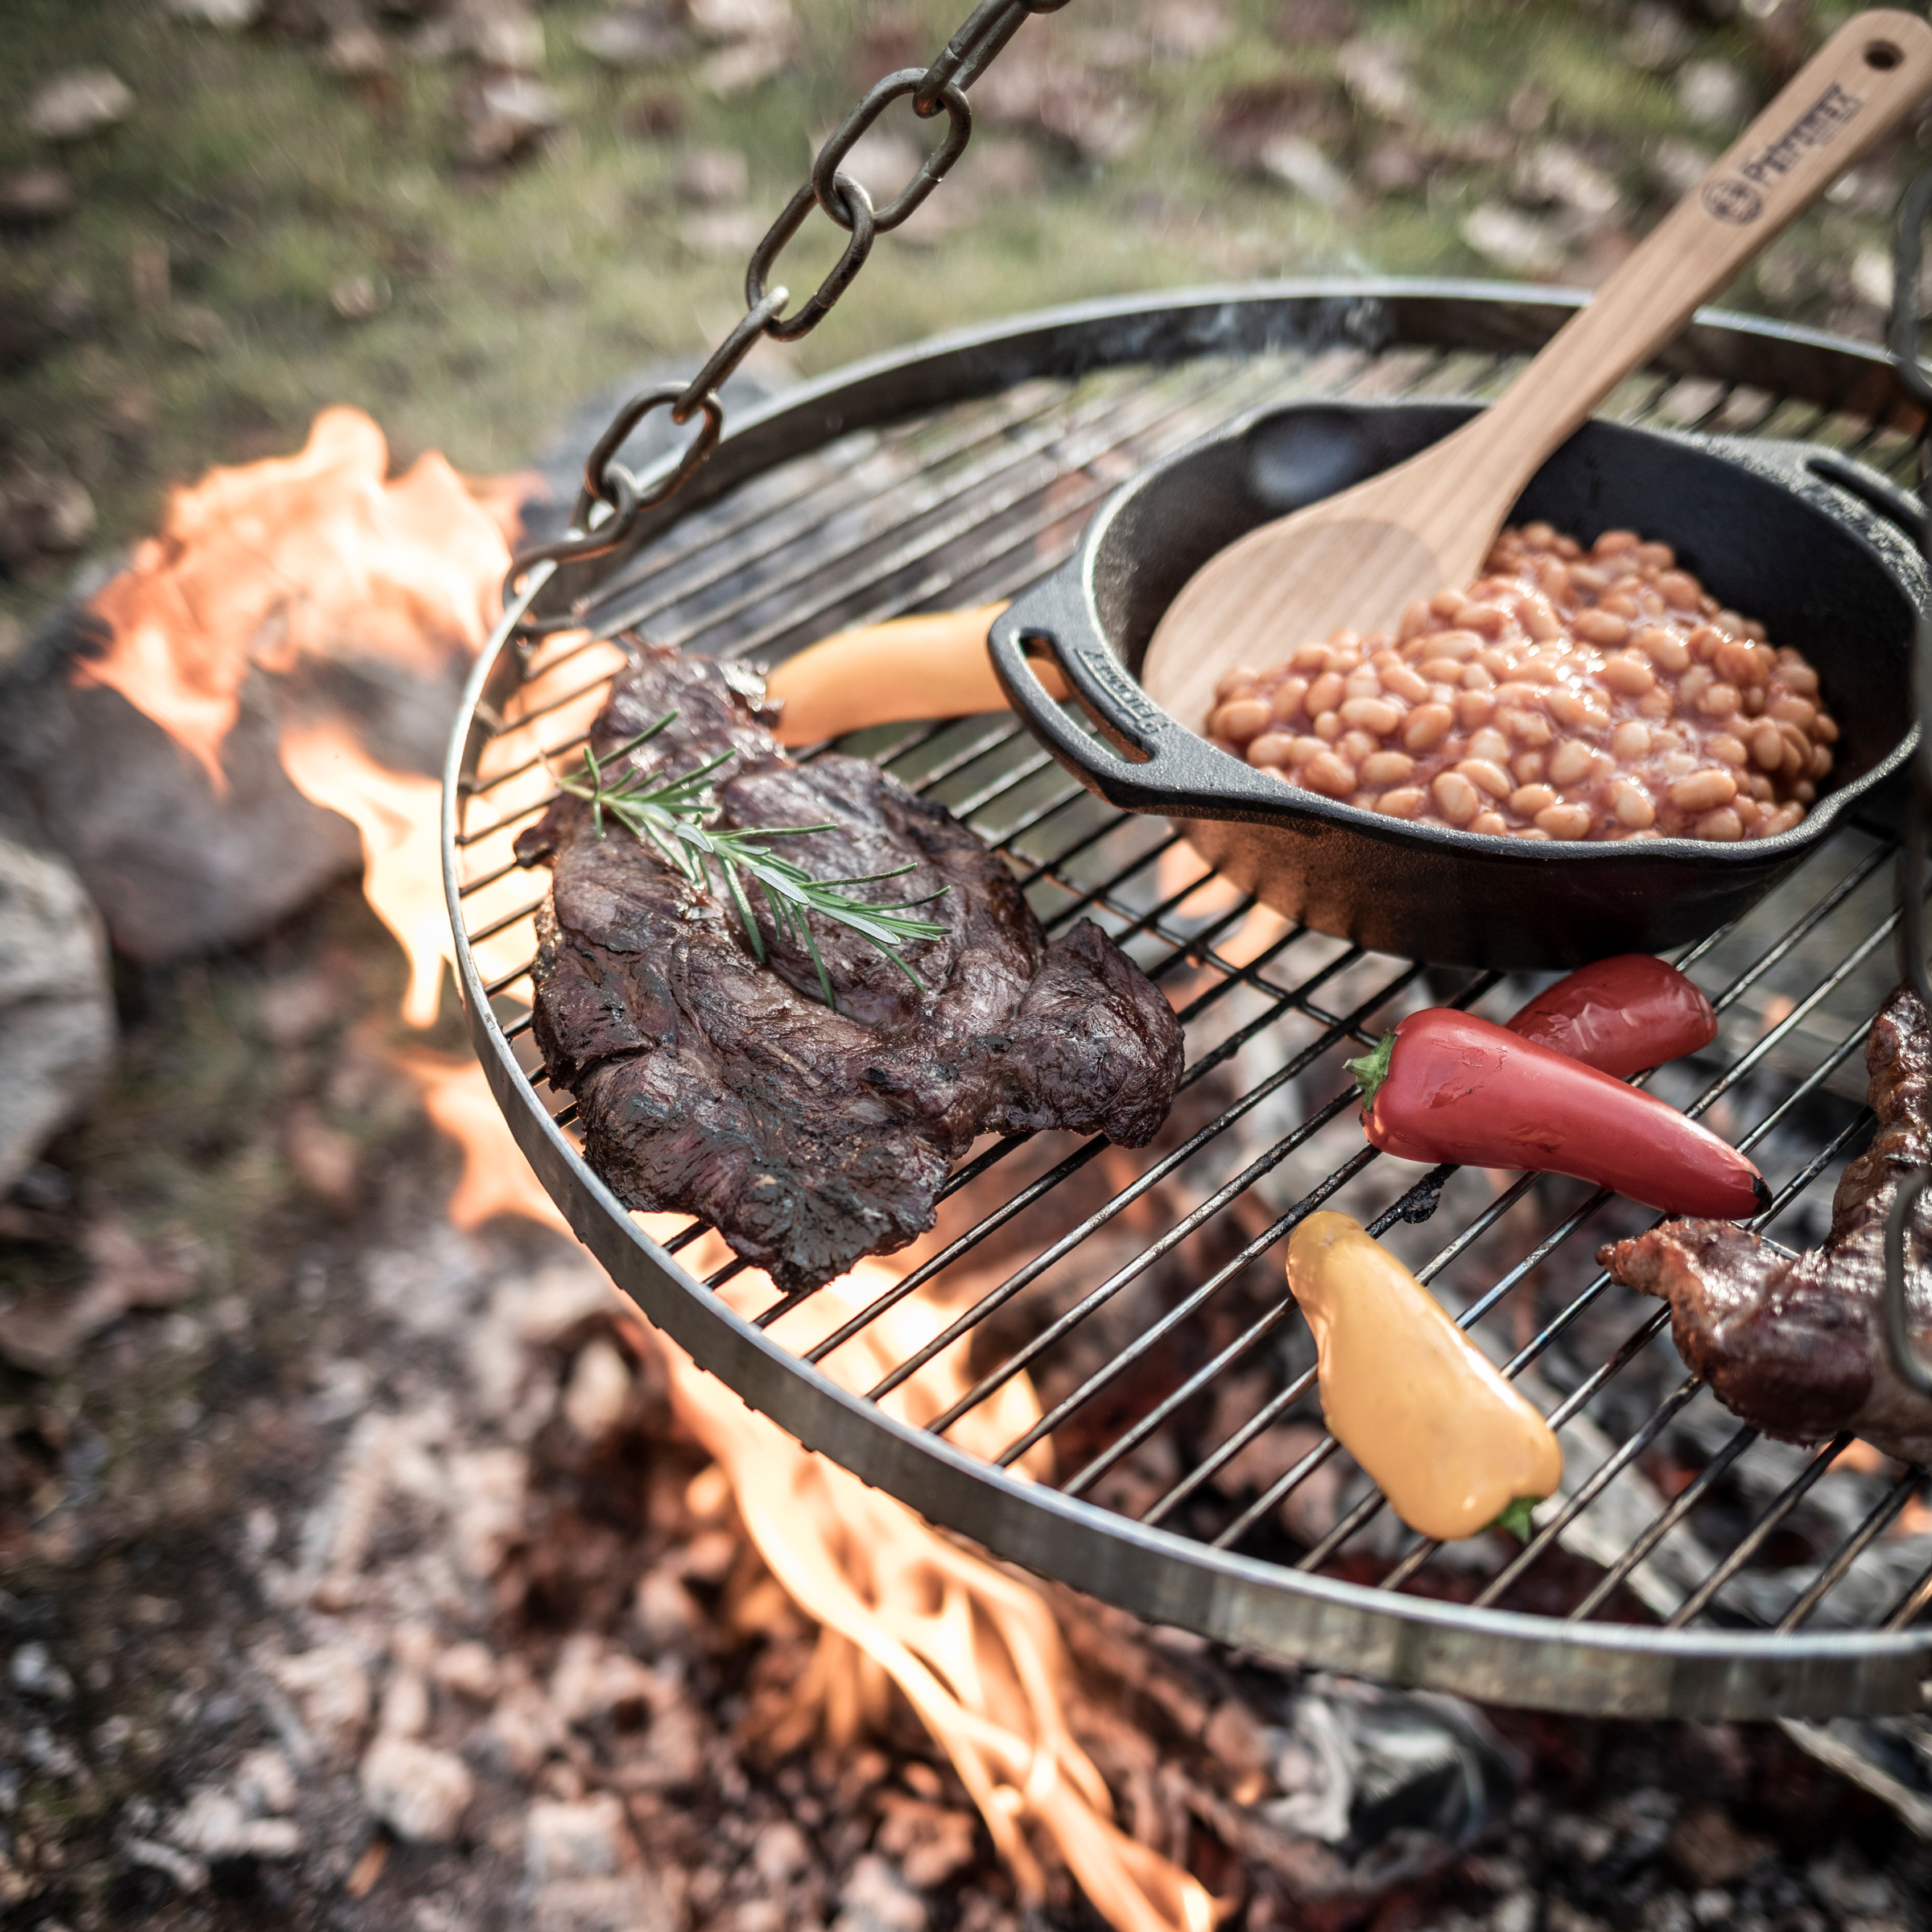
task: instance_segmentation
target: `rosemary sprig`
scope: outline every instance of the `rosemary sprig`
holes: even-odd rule
[[[670,774],[657,766],[632,766],[610,774],[676,720],[674,710],[600,759],[587,745],[583,752],[584,776],[555,774],[559,788],[589,803],[594,830],[602,837],[607,814],[647,843],[700,891],[714,890],[713,871],[729,896],[756,957],[764,964],[766,949],[744,886],[748,877],[762,891],[779,941],[797,940],[812,959],[826,1004],[836,1012],[836,999],[810,926],[808,915],[816,913],[860,933],[923,992],[927,989],[898,950],[907,940],[943,939],[947,928],[931,920],[907,916],[912,908],[944,896],[947,888],[915,901],[880,903],[856,897],[848,888],[880,882],[917,869],[914,863],[875,874],[819,880],[762,841],[835,830],[832,823],[789,828],[724,828],[706,824],[717,809],[710,777],[737,754],[728,749],[687,773]]]

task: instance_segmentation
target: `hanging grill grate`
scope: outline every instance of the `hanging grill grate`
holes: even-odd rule
[[[444,866],[472,1035],[513,1130],[555,1200],[621,1287],[698,1360],[810,1445],[997,1553],[1162,1622],[1278,1656],[1500,1702],[1628,1715],[1797,1716],[1918,1711],[1932,1643],[1932,1522],[1922,1480],[1843,1436],[1810,1451],[1765,1440],[1727,1414],[1670,1348],[1667,1309],[1606,1280],[1592,1258],[1599,1242],[1646,1224],[1629,1204],[1565,1181],[1404,1169],[1363,1145],[1343,1062],[1411,1005],[1443,999],[1504,1016],[1525,988],[1375,955],[1278,919],[1208,879],[1166,824],[1104,807],[1005,715],[875,731],[847,742],[949,807],[1006,857],[1050,933],[1096,918],[1170,995],[1187,1023],[1190,1066],[1168,1129],[1137,1154],[1061,1134],[983,1146],[950,1180],[939,1227],[899,1281],[799,1359],[770,1332],[803,1297],[739,1314],[679,1262],[703,1228],[654,1245],[579,1158],[569,1098],[545,1084],[528,1034],[532,919],[545,880],[516,869],[507,844],[551,795],[543,761],[580,745],[609,677],[609,649],[564,633],[522,647],[500,630],[479,663],[445,785]],[[1487,287],[1393,283],[1293,287],[1081,308],[891,357],[781,400],[727,438],[675,506],[642,520],[630,547],[549,587],[547,607],[584,599],[593,639],[634,625],[658,642],[767,664],[836,628],[1012,595],[1062,561],[1101,497],[1140,466],[1257,407],[1294,396],[1489,395],[1570,312],[1564,298]],[[1498,1535],[1442,1547],[1406,1532],[1319,1423],[1311,1342],[1282,1279],[1282,1244],[1305,1213],[1330,1204],[1352,1211],[1407,1260],[1563,1430],[1567,1480],[1520,1550]],[[1890,866],[1897,829],[1878,808],[1847,825],[1752,914],[1683,956],[1724,1018],[1715,1046],[1656,1086],[1751,1151],[1777,1192],[1765,1226],[1794,1249],[1821,1238],[1838,1170],[1867,1135],[1861,1046],[1895,973]],[[1671,428],[1803,439],[1914,485],[1921,419],[1881,357],[1849,344],[1733,318],[1704,318],[1600,413]],[[817,1365],[914,1295],[943,1301],[945,1323],[861,1397]],[[1026,1373],[1044,1412],[990,1462],[964,1452],[947,1432]],[[879,1405],[927,1361],[956,1347],[969,1361],[965,1393],[923,1429]],[[1044,1481],[1017,1467],[1045,1441],[1056,1472]]]

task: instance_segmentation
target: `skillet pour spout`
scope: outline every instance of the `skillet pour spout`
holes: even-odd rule
[[[1916,745],[1910,671],[1915,623],[1932,601],[1915,536],[1919,506],[1877,473],[1813,445],[1692,436],[1593,421],[1572,436],[1534,477],[1509,520],[1542,520],[1585,543],[1618,526],[1672,544],[1682,564],[1727,605],[1764,621],[1773,640],[1803,652],[1841,729],[1831,784],[1797,827],[1773,838],[1728,844],[1667,836],[1616,841],[1525,841],[1398,820],[1293,786],[1213,745],[1139,678],[1160,615],[1207,558],[1252,528],[1400,462],[1469,419],[1475,402],[1324,402],[1261,411],[1150,468],[1107,501],[1072,558],[1005,612],[990,634],[993,664],[1011,703],[1063,765],[1117,807],[1166,815],[1224,876],[1292,918],[1375,950],[1441,963],[1507,968],[1565,968],[1622,950],[1659,952],[1695,940],[1740,914],[1803,861],[1840,817],[1864,803],[1880,812]],[[1075,699],[1067,709],[1051,699],[1032,666],[1042,657],[1058,667]],[[1281,638],[1278,663],[1307,639]]]

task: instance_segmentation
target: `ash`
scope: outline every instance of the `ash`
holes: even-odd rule
[[[1050,1898],[1023,1906],[951,1766],[902,1703],[869,1732],[830,1742],[817,1690],[821,1642],[745,1538],[726,1484],[675,1422],[658,1354],[574,1243],[507,1216],[461,1233],[445,1212],[460,1157],[428,1125],[396,1009],[400,963],[356,895],[343,887],[249,951],[122,982],[125,1048],[114,1089],[0,1211],[0,1918],[41,1930],[276,1925],[429,1932],[526,1926],[573,1932],[1039,1932],[1104,1924],[1045,1847]],[[1069,1715],[1133,1835],[1194,1871],[1245,1928],[1823,1928],[1922,1925],[1932,1858],[1891,1813],[1769,1728],[1620,1725],[1527,1716],[1295,1675],[1051,1590],[1080,1671]],[[446,1011],[437,1045],[460,1065],[460,1036]]]

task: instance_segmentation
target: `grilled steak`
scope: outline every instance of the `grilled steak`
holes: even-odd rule
[[[1599,1258],[1617,1280],[1670,1300],[1674,1340],[1685,1362],[1738,1417],[1773,1437],[1806,1443],[1847,1430],[1908,1463],[1932,1459],[1932,1403],[1909,1388],[1893,1370],[1883,1330],[1884,1230],[1899,1175],[1932,1158],[1932,1020],[1909,989],[1900,989],[1878,1015],[1868,1043],[1868,1102],[1878,1117],[1878,1133],[1868,1151],[1848,1165],[1835,1196],[1831,1231],[1823,1248],[1789,1259],[1752,1233],[1727,1222],[1681,1219],[1603,1249]],[[1932,1339],[1932,1279],[1921,1265],[1909,1274],[1911,1329],[1922,1351]],[[1913,1218],[1917,1255],[1932,1253],[1932,1207],[1922,1206]]]
[[[585,803],[566,795],[516,842],[520,861],[551,865],[552,892],[539,915],[534,1031],[551,1080],[576,1096],[588,1162],[628,1207],[701,1216],[786,1291],[822,1285],[864,1255],[893,1251],[929,1228],[949,1165],[979,1134],[1067,1129],[1140,1146],[1165,1117],[1183,1063],[1180,1027],[1162,995],[1096,926],[1084,921],[1051,946],[1005,864],[943,808],[922,801],[867,760],[831,754],[798,766],[780,753],[743,680],[709,660],[634,645],[634,667],[618,679],[592,733],[600,757],[675,709],[678,720],[641,756],[682,772],[726,749],[737,755],[717,782],[720,825],[774,828],[829,824],[832,830],[782,842],[782,852],[817,877],[852,877],[915,866],[877,890],[881,902],[946,894],[920,910],[947,931],[904,948],[923,993],[858,934],[823,918],[811,925],[839,1008],[825,1005],[810,953],[762,926],[770,966],[758,964],[727,899],[696,891],[648,845],[618,824],[597,836]]]

